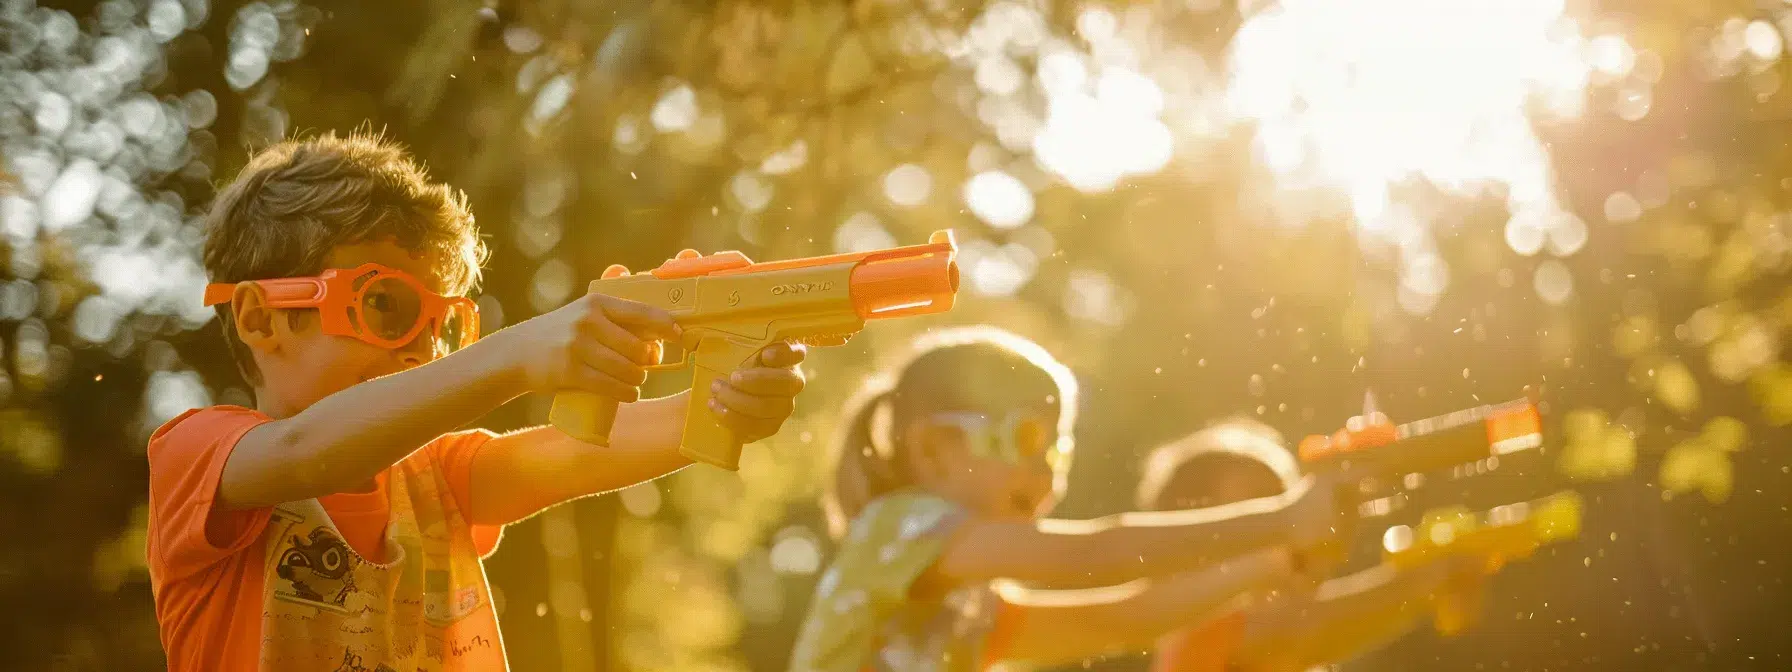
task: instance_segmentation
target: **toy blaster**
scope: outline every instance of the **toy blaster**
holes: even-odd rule
[[[1402,525],[1389,528],[1383,538],[1384,561],[1402,569],[1409,569],[1451,554],[1481,556],[1488,561],[1488,571],[1494,571],[1508,561],[1527,558],[1544,545],[1575,538],[1579,534],[1582,515],[1582,501],[1574,491],[1566,491],[1542,499],[1497,507],[1478,515],[1458,507],[1424,513],[1417,528]],[[1433,621],[1440,634],[1453,635],[1466,627],[1475,612],[1458,597],[1445,592],[1437,597]]]
[[[1399,425],[1392,424],[1384,414],[1370,410],[1348,422],[1345,428],[1331,435],[1311,435],[1301,441],[1298,448],[1299,459],[1310,470],[1334,469],[1380,482],[1391,482],[1405,475],[1430,472],[1539,447],[1542,443],[1541,420],[1535,404],[1527,398],[1499,404],[1487,405]]]
[[[652,372],[695,366],[681,452],[688,458],[736,471],[742,446],[708,410],[712,381],[730,374],[771,344],[785,341],[817,346],[843,345],[870,320],[945,312],[954,305],[959,281],[955,242],[950,231],[935,231],[927,244],[856,253],[759,263],[734,250],[705,256],[687,249],[648,273],[632,274],[623,266],[610,266],[588,291],[653,305],[671,312],[683,331],[681,361],[648,367]],[[606,446],[619,402],[586,392],[566,390],[555,395],[549,422],[577,439]]]

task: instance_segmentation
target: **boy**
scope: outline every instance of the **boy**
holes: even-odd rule
[[[484,250],[462,195],[429,180],[401,148],[376,136],[327,137],[282,143],[257,155],[218,197],[209,215],[204,261],[212,281],[205,300],[217,306],[227,344],[255,394],[256,409],[222,406],[187,412],[158,429],[149,442],[151,520],[147,549],[161,638],[172,670],[502,670],[506,662],[480,559],[495,548],[502,527],[554,504],[656,478],[689,464],[677,451],[686,408],[683,396],[636,401],[658,339],[677,338],[680,329],[666,312],[641,304],[591,295],[478,340],[477,309],[463,294],[478,281]],[[802,384],[800,347],[774,346],[718,388],[714,412],[745,443],[772,435],[789,415]],[[582,443],[548,426],[501,435],[455,429],[521,394],[583,389],[623,401],[608,448]]]
[[[1302,670],[1343,660],[1393,641],[1415,625],[1435,593],[1451,589],[1470,601],[1477,597],[1486,564],[1482,559],[1466,557],[1446,560],[1403,573],[1387,565],[1324,582],[1315,590],[1294,590],[1161,638],[1153,664],[1154,672]],[[1222,423],[1155,450],[1147,460],[1137,502],[1143,511],[1218,506],[1250,499],[1279,495],[1300,479],[1299,467],[1275,430],[1250,420]]]

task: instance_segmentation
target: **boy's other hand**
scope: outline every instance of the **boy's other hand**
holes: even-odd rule
[[[725,379],[716,381],[708,408],[744,445],[775,434],[794,409],[794,398],[804,387],[805,379],[799,367],[806,354],[805,346],[783,343],[766,347],[757,357]]]
[[[656,363],[660,352],[659,341],[680,338],[681,330],[668,312],[654,306],[603,295],[587,294],[560,308],[521,323],[507,330],[515,341],[506,345],[513,350],[530,389],[544,393],[568,389],[587,391],[628,403],[639,399],[639,387],[647,378],[645,367]]]

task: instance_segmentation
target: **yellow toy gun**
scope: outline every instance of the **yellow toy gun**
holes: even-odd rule
[[[1301,462],[1310,470],[1335,470],[1388,485],[1405,475],[1435,471],[1538,447],[1542,444],[1541,421],[1536,405],[1527,398],[1509,402],[1483,406],[1394,426],[1385,415],[1371,409],[1350,421],[1345,428],[1329,436],[1315,435],[1303,439],[1297,448]]]
[[[653,305],[669,311],[682,328],[684,357],[695,366],[681,452],[692,459],[731,470],[737,470],[741,445],[707,410],[712,381],[730,374],[766,347],[781,340],[823,347],[843,344],[870,320],[944,312],[954,305],[959,281],[955,243],[950,231],[936,231],[927,244],[856,253],[759,263],[734,250],[705,256],[688,249],[648,273],[630,274],[624,266],[610,266],[588,291]],[[549,422],[577,439],[606,446],[619,402],[586,392],[564,391],[556,394]],[[683,368],[685,360],[649,367],[655,371]]]
[[[1414,568],[1449,554],[1470,555],[1486,558],[1489,572],[1496,570],[1507,561],[1529,557],[1539,548],[1550,543],[1572,539],[1579,534],[1583,502],[1574,491],[1565,491],[1539,500],[1496,507],[1482,514],[1475,514],[1461,508],[1441,509],[1425,513],[1417,529],[1403,525],[1389,528],[1383,538],[1384,561],[1402,569]],[[1467,626],[1475,612],[1458,597],[1445,591],[1439,595],[1434,606],[1434,623],[1440,633],[1453,636]]]

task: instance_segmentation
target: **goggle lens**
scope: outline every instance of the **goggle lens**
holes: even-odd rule
[[[1019,465],[1041,458],[1055,470],[1064,458],[1059,448],[1055,428],[1043,418],[1027,414],[1012,415],[998,423],[979,413],[941,413],[932,418],[937,427],[962,440],[975,456],[997,459]]]
[[[400,341],[412,334],[422,316],[423,300],[416,287],[398,278],[387,276],[373,278],[366,286],[361,299],[361,310],[364,327],[375,337],[390,342]]]

